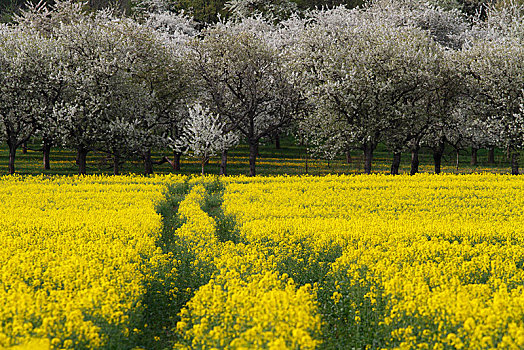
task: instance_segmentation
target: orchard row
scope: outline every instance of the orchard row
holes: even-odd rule
[[[436,4],[410,0],[374,0],[360,8],[348,9],[342,6],[287,15],[281,18],[261,13],[249,17],[238,3],[235,17],[201,28],[189,16],[155,8],[131,18],[106,10],[89,12],[79,3],[58,0],[53,7],[35,6],[21,13],[12,23],[0,27],[0,128],[9,148],[9,172],[15,173],[16,150],[31,138],[42,140],[42,150],[48,167],[50,148],[59,146],[75,150],[80,174],[85,174],[88,154],[93,151],[104,152],[113,159],[115,175],[119,173],[122,162],[130,158],[143,158],[145,174],[152,173],[151,149],[169,150],[175,159],[163,158],[176,168],[181,155],[186,153],[199,158],[203,167],[212,155],[222,155],[221,173],[227,173],[227,152],[241,141],[249,145],[250,174],[255,175],[259,143],[291,133],[316,155],[329,159],[358,148],[364,152],[366,174],[371,172],[374,152],[378,144],[384,144],[393,156],[391,172],[397,175],[402,153],[411,153],[411,175],[419,171],[418,153],[422,146],[432,149],[435,162],[435,172],[439,172],[445,144],[459,149],[503,148],[511,158],[512,174],[519,174],[519,155],[524,142],[523,94],[524,74],[524,10],[515,2],[491,8],[480,18],[468,17],[459,11],[440,7]]]

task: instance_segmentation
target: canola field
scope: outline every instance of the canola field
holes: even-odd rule
[[[20,348],[89,348],[110,347],[117,343],[125,343],[130,331],[128,327],[132,318],[137,316],[147,280],[165,256],[155,245],[162,224],[161,217],[155,212],[155,203],[162,199],[166,180],[177,182],[177,178],[154,177],[150,178],[138,177],[35,177],[23,178],[16,176],[0,178],[0,348],[21,344]]]
[[[152,295],[162,295],[155,304],[172,326],[155,333],[147,349],[168,345],[176,349],[524,349],[524,178],[504,175],[439,175],[422,174],[414,176],[238,177],[168,177],[2,178],[0,188],[1,210],[0,247],[0,347],[40,343],[47,348],[128,349],[135,347],[134,336],[148,336],[146,320]],[[171,201],[157,214],[161,201]],[[161,238],[172,243],[160,245]]]

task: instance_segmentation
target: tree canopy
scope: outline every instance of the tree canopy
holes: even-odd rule
[[[185,11],[178,12],[168,3],[144,1],[134,7],[141,13],[129,17],[119,6],[95,11],[84,2],[58,1],[53,6],[41,4],[21,9],[11,23],[0,25],[0,88],[3,97],[0,103],[0,129],[10,149],[9,169],[13,174],[16,150],[31,137],[41,138],[44,159],[52,146],[61,146],[76,150],[79,173],[86,173],[86,155],[93,151],[103,152],[113,159],[115,174],[125,159],[136,158],[143,160],[146,175],[153,172],[152,149],[171,149],[174,153],[174,164],[181,153],[189,150],[207,160],[210,154],[221,152],[222,160],[221,173],[225,173],[228,149],[235,146],[235,142],[213,142],[231,134],[249,146],[250,175],[255,175],[259,144],[276,138],[283,133],[295,134],[311,151],[329,159],[356,148],[364,152],[366,174],[372,172],[373,153],[378,144],[384,144],[393,154],[392,173],[397,174],[401,153],[411,153],[411,174],[418,173],[418,153],[422,146],[434,150],[435,172],[439,172],[443,145],[449,143],[454,149],[503,147],[512,159],[512,173],[518,173],[519,154],[524,145],[523,93],[524,75],[524,5],[514,1],[487,7],[485,16],[469,16],[456,7],[457,2],[424,2],[413,0],[372,0],[360,7],[325,7],[301,12],[291,1],[229,0],[224,8],[231,16],[203,26]]]

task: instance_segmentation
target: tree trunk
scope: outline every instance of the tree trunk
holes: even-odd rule
[[[437,145],[437,146],[433,148],[434,170],[435,175],[436,174],[440,174],[441,172],[441,167],[442,159],[444,151],[444,143],[442,142]]]
[[[256,174],[256,158],[258,154],[258,141],[250,141],[250,153],[249,157],[250,169],[250,176],[255,176]]]
[[[153,174],[153,165],[151,157],[151,150],[149,149],[143,153],[144,167],[144,175],[149,175]]]
[[[477,153],[478,149],[476,148],[472,148],[471,157],[470,165],[475,166],[478,164]]]
[[[371,174],[371,170],[372,164],[373,154],[375,146],[371,143],[366,143],[364,146],[364,155],[365,161],[364,170],[365,174]]]
[[[15,173],[15,164],[16,150],[17,146],[16,145],[16,141],[14,142],[9,142],[8,140],[9,152],[9,161],[8,166],[9,174],[11,174],[11,175]]]
[[[352,159],[351,152],[348,148],[348,150],[346,150],[346,162],[347,164],[351,164],[352,163]]]
[[[88,151],[85,147],[81,147],[77,149],[77,162],[79,169],[78,174],[80,175],[84,175],[86,174],[87,162],[87,157]]]
[[[399,170],[401,159],[401,152],[394,152],[393,155],[393,160],[391,168],[391,175],[397,175],[399,174]]]
[[[495,156],[494,147],[490,147],[488,150],[488,163],[491,164],[495,164]]]
[[[43,161],[44,169],[46,170],[50,170],[50,159],[51,143],[44,141],[43,146]]]
[[[460,152],[458,148],[456,151],[456,171],[458,174],[459,170],[459,166],[460,156]]]
[[[27,154],[28,147],[27,146],[27,142],[24,142],[22,145],[22,152],[23,154]]]
[[[281,149],[280,139],[280,135],[279,132],[276,132],[275,135],[275,148],[277,149]]]
[[[226,150],[221,152],[221,162],[220,166],[219,175],[223,175],[223,176],[227,175],[227,163],[228,151]]]
[[[176,171],[180,171],[181,167],[181,156],[182,154],[183,153],[174,151],[173,155],[174,157],[173,166],[173,170]]]
[[[511,165],[512,175],[519,175],[519,157],[520,155],[518,151],[514,151],[511,155]]]
[[[308,167],[309,169],[308,162],[308,158],[306,154],[305,165],[305,174],[307,175],[309,170]]]
[[[114,154],[113,157],[113,165],[114,175],[120,175],[120,157],[118,154]]]
[[[307,175],[309,171],[309,156],[308,149],[308,145],[306,142],[305,155],[305,174]]]
[[[414,175],[419,172],[419,163],[420,165],[419,158],[419,154],[420,146],[416,146],[411,148],[411,164],[410,175]]]

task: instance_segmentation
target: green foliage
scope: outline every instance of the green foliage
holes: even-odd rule
[[[367,266],[360,266],[357,270],[358,278],[351,278],[347,266],[329,273],[319,288],[318,298],[325,322],[323,330],[324,340],[324,348],[329,349],[350,349],[367,348],[370,344],[373,349],[379,344],[387,344],[390,331],[383,321],[388,313],[388,298],[384,295],[380,285],[374,281]],[[374,301],[369,296],[371,292],[375,295]]]
[[[142,317],[134,322],[137,330],[133,335],[132,341],[133,345],[149,349],[164,349],[170,347],[171,343],[176,340],[172,331],[180,319],[179,314],[186,303],[191,299],[198,288],[208,282],[212,272],[204,266],[194,263],[198,259],[192,254],[188,243],[176,234],[177,229],[183,225],[185,220],[181,219],[178,213],[178,206],[189,192],[191,188],[187,178],[184,183],[169,185],[166,192],[164,201],[157,205],[157,212],[162,216],[163,228],[157,246],[161,248],[166,258],[159,263],[154,275],[147,283],[147,290],[142,301]]]
[[[0,0],[0,23],[6,23],[11,22],[12,18],[12,14],[16,12],[19,7],[20,7],[21,3],[19,0]]]
[[[218,177],[212,182],[204,184],[206,190],[206,194],[202,208],[207,214],[215,220],[216,224],[216,235],[219,241],[223,242],[230,241],[236,244],[239,240],[239,232],[234,217],[224,214],[222,206],[223,200],[223,194],[225,187]]]

